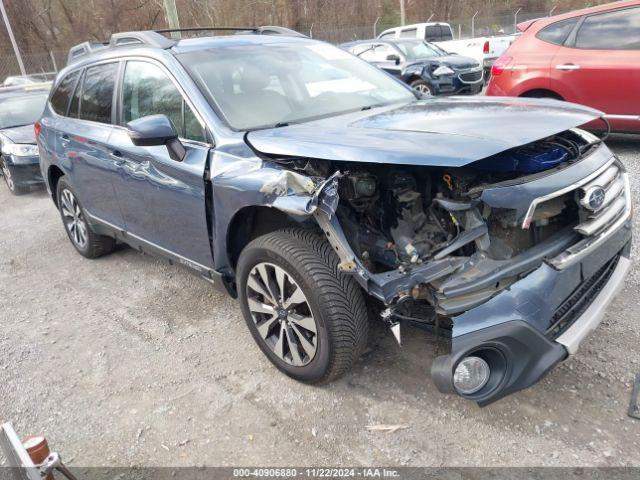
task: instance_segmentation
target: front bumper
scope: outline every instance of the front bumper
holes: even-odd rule
[[[44,183],[39,164],[39,156],[24,156],[4,155],[3,159],[11,170],[14,183],[19,187],[23,187],[40,185]]]
[[[469,355],[483,356],[483,352],[497,351],[501,359],[492,370],[493,380],[477,393],[466,397],[483,406],[534,384],[556,365],[577,351],[580,344],[600,323],[608,306],[622,288],[631,264],[629,259],[631,227],[628,221],[617,233],[605,242],[586,260],[562,271],[558,271],[545,264],[488,302],[462,315],[468,321],[472,319],[488,319],[491,325],[453,338],[451,354],[435,358],[431,371],[433,380],[439,390],[444,393],[457,393],[453,385],[453,373],[460,360]],[[556,337],[553,329],[548,328],[554,310],[564,309],[568,299],[575,295],[579,309],[575,319]],[[598,292],[587,298],[594,290],[582,292],[579,287],[588,284],[590,277],[606,270],[608,264],[612,266]],[[504,310],[504,305],[511,305],[511,309]],[[556,290],[564,293],[554,294]]]

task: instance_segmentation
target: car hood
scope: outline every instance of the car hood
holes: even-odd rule
[[[501,97],[450,97],[446,99],[432,99],[338,116],[291,126],[252,131],[247,134],[246,140],[253,149],[267,156],[303,157],[339,161],[414,165],[459,167],[521,145],[529,143],[589,122],[603,116],[602,112],[586,107],[556,100]]]
[[[33,125],[25,125],[23,126],[13,127],[0,130],[0,133],[9,139],[14,143],[23,144],[35,144],[36,142],[34,129]]]

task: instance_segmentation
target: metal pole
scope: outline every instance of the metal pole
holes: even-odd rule
[[[26,74],[26,72],[22,58],[19,50],[11,27],[8,18],[5,8],[3,0],[0,0],[0,8],[7,30],[12,46],[18,62],[21,73],[24,77]]]
[[[404,26],[406,22],[405,2],[405,0],[400,0],[400,11],[401,21],[401,25]]]
[[[550,9],[549,16],[552,16],[553,14],[553,13],[557,7],[557,4],[556,6],[555,4],[551,10]]]
[[[472,31],[471,38],[475,37],[475,19],[479,11],[476,11],[473,16],[472,19],[472,23],[471,28],[472,26]]]
[[[171,29],[178,29],[180,28],[178,15],[175,0],[163,0],[164,11],[168,26]],[[177,39],[181,38],[180,32],[172,32],[171,34],[172,38]]]
[[[523,8],[518,8],[514,15],[514,32],[517,32],[517,18],[518,14],[522,9]]]
[[[375,21],[373,26],[374,38],[377,38],[377,25],[381,17],[377,17]]]
[[[54,69],[54,70],[56,73],[58,72],[57,63],[54,55],[52,51],[50,49],[49,51],[50,56]]]

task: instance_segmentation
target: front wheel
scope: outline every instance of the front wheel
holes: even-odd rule
[[[31,190],[27,187],[20,186],[15,183],[13,172],[11,167],[6,163],[4,159],[0,159],[1,168],[3,177],[6,184],[10,192],[15,195],[23,195]]]
[[[70,240],[77,251],[86,258],[96,258],[111,252],[115,247],[115,239],[105,236],[99,235],[92,230],[91,225],[87,222],[86,214],[79,201],[74,191],[65,178],[59,179],[57,190],[57,202],[65,229]]]
[[[239,299],[244,317],[253,337],[263,352],[276,367],[294,379],[307,383],[323,383],[333,380],[347,371],[357,359],[366,345],[368,330],[367,309],[361,292],[355,280],[338,270],[339,259],[326,241],[314,232],[302,229],[288,229],[265,235],[251,242],[243,251],[238,261]]]
[[[432,88],[425,80],[418,79],[411,82],[410,86],[424,97],[430,97],[435,95]]]

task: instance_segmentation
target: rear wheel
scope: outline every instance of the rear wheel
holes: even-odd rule
[[[355,280],[338,270],[339,260],[328,243],[314,232],[302,229],[288,229],[265,235],[251,242],[241,253],[238,263],[239,295],[242,312],[253,337],[263,352],[276,367],[294,379],[308,383],[321,383],[331,381],[346,372],[358,358],[366,345],[368,329],[367,311],[362,294]]]
[[[87,258],[96,258],[111,252],[115,247],[115,239],[105,236],[99,235],[93,231],[86,218],[85,212],[72,188],[64,178],[59,180],[57,188],[57,195],[58,205],[63,223],[68,236],[72,244],[80,254]]]
[[[430,97],[434,95],[434,93],[430,85],[426,81],[418,79],[410,83],[411,88],[417,91],[421,94],[426,97]]]
[[[15,195],[22,195],[29,192],[30,188],[16,185],[13,174],[12,169],[4,160],[5,159],[0,159],[1,168],[3,177],[6,184],[10,192]]]

